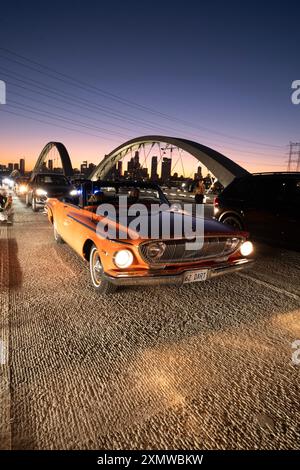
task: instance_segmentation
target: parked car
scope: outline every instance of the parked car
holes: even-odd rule
[[[252,236],[263,241],[278,245],[285,246],[292,249],[300,250],[300,172],[290,173],[268,173],[252,174],[236,179],[224,189],[224,190],[215,200],[214,204],[215,218],[219,221],[229,225],[238,230],[248,230]]]
[[[151,183],[127,182],[90,182],[82,185],[76,198],[65,197],[48,199],[46,206],[49,220],[53,225],[54,237],[57,243],[67,242],[89,265],[92,284],[100,293],[112,293],[117,286],[138,285],[171,284],[180,285],[184,283],[207,280],[219,275],[236,271],[245,268],[252,260],[249,256],[253,249],[246,232],[234,229],[211,219],[204,220],[204,242],[202,247],[187,248],[185,235],[175,238],[174,228],[183,215],[181,210],[173,210],[160,187]],[[128,216],[126,224],[122,218],[124,208],[119,198],[120,195],[125,196],[127,215],[135,202],[141,205],[141,222],[149,221],[149,233],[140,236],[138,229],[132,229],[132,217]],[[164,206],[156,215],[159,230],[167,219],[170,227],[168,236],[153,237],[152,220],[147,209],[155,203]],[[108,226],[116,234],[107,238],[104,228],[99,228],[100,222],[104,223],[104,215],[99,214],[99,207],[114,208],[116,216],[108,217]],[[193,216],[189,215],[192,223],[197,222]],[[123,234],[128,234],[126,240]]]
[[[43,173],[39,173],[34,175],[33,175],[28,183],[28,186],[26,196],[26,205],[31,206],[33,211],[35,212],[45,205],[47,198],[54,197],[58,197],[67,196],[71,194],[71,193],[76,194],[75,188],[65,176],[61,174]]]

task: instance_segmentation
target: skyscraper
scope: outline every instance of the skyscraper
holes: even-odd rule
[[[25,173],[25,159],[23,158],[21,158],[19,162],[19,166],[21,175],[24,175]]]
[[[198,172],[194,174],[194,180],[198,180],[202,179],[202,170],[201,166],[198,166],[197,171]]]
[[[127,173],[129,177],[132,177],[133,172],[134,168],[134,161],[132,157],[128,162],[127,165]]]
[[[15,170],[19,170],[19,164],[18,163],[14,163],[13,165],[13,169]]]
[[[139,162],[139,151],[136,151],[134,157],[134,165],[135,169],[138,169],[140,165]]]
[[[156,180],[158,177],[157,171],[158,163],[158,158],[157,156],[153,156],[151,160],[151,180]]]
[[[118,163],[118,167],[117,165],[118,171],[118,177],[121,177],[122,175],[122,160],[119,160]]]
[[[80,166],[80,170],[81,174],[86,175],[88,166],[88,162],[87,161],[83,161]]]
[[[135,179],[140,177],[141,170],[141,166],[139,162],[139,153],[140,152],[136,151],[134,157],[133,157],[128,161],[127,166],[127,175],[131,178]]]
[[[89,163],[88,168],[88,173],[90,174],[96,167],[97,166],[93,163]]]
[[[170,158],[164,157],[162,162],[161,169],[161,178],[162,182],[166,182],[170,179],[171,173],[171,169],[172,159]]]

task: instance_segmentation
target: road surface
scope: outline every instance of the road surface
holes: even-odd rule
[[[249,271],[182,287],[126,288],[111,297],[99,296],[90,285],[88,268],[67,245],[56,245],[45,215],[33,212],[16,198],[14,225],[10,228],[0,227],[1,285],[0,311],[1,319],[0,449],[291,449],[300,447],[300,366],[292,362],[292,343],[300,337],[300,253],[259,248],[257,265]]]

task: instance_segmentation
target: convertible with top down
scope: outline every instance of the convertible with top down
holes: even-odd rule
[[[65,242],[89,263],[92,284],[100,293],[111,293],[119,286],[142,285],[146,286],[168,284],[180,285],[192,282],[208,280],[223,274],[235,272],[249,266],[252,261],[253,245],[248,239],[248,233],[225,225],[214,220],[200,217],[170,204],[159,186],[152,183],[128,181],[117,182],[103,181],[94,182],[90,181],[77,186],[77,196],[69,195],[57,198],[48,198],[46,205],[49,220],[53,226],[54,238],[57,243]],[[192,231],[187,237],[184,225],[191,227]]]

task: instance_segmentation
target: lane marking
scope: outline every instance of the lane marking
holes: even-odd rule
[[[252,276],[248,274],[242,273],[235,273],[239,276],[246,279],[251,280],[255,282],[260,285],[270,289],[278,293],[284,294],[285,295],[295,300],[300,301],[300,296],[291,292],[276,286],[266,281],[261,280]]]
[[[6,363],[7,354],[6,347],[6,342],[4,340],[0,340],[0,363],[1,365],[5,365]]]

